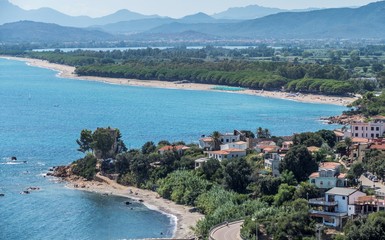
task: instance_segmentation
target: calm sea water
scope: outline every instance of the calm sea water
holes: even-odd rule
[[[62,183],[57,183],[43,176],[51,166],[67,164],[82,156],[76,150],[77,146],[75,141],[83,128],[92,129],[109,126],[119,128],[128,147],[139,147],[148,140],[156,142],[163,139],[172,141],[183,140],[187,142],[196,141],[203,134],[208,134],[215,130],[228,131],[235,129],[247,129],[254,130],[258,127],[269,128],[274,135],[288,135],[295,132],[312,131],[324,128],[331,129],[336,126],[325,125],[318,121],[319,117],[339,114],[345,108],[332,105],[310,104],[229,93],[201,91],[192,91],[122,86],[85,81],[57,78],[54,71],[28,66],[22,62],[0,59],[0,193],[4,193],[6,197],[0,197],[0,239],[114,239],[151,237],[171,236],[174,227],[170,217],[137,204],[131,209],[124,205],[125,199],[118,197],[108,197],[80,191],[66,189]],[[39,186],[41,190],[25,195],[19,193],[30,186]],[[17,156],[18,160],[28,163],[10,164],[10,156]]]

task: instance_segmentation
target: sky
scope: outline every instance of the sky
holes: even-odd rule
[[[115,12],[121,9],[126,9],[131,11],[149,15],[156,14],[161,16],[180,17],[201,12],[208,14],[212,14],[224,11],[231,7],[243,7],[249,5],[258,5],[266,7],[272,7],[286,9],[321,8],[347,7],[360,6],[377,1],[369,0],[8,0],[12,3],[26,10],[35,9],[43,7],[48,7],[73,16],[85,15],[95,17],[104,16]]]

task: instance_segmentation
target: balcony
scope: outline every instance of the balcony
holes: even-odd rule
[[[316,198],[312,199],[309,199],[308,203],[312,205],[325,206],[337,206],[338,204],[338,202],[334,201],[326,201],[326,199],[324,198]]]
[[[311,216],[320,217],[343,217],[348,216],[348,213],[346,212],[338,213],[340,212],[330,212],[322,211],[310,210],[309,213]]]

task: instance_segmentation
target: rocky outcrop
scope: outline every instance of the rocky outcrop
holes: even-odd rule
[[[323,118],[320,119],[323,120],[327,122],[329,124],[336,124],[345,125],[349,125],[354,122],[363,121],[364,119],[365,118],[361,115],[347,115],[343,114],[339,116],[334,116]]]

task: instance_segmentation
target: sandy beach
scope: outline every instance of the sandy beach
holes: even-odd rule
[[[221,91],[212,89],[219,86],[218,85],[190,83],[177,84],[173,82],[160,81],[156,80],[140,80],[134,79],[112,78],[85,76],[78,76],[74,73],[75,67],[65,65],[50,63],[48,61],[36,59],[1,56],[1,58],[14,60],[23,61],[32,66],[50,69],[58,71],[57,77],[61,77],[80,80],[97,81],[113,84],[148,87],[174,89],[211,91]],[[308,94],[290,94],[286,92],[274,91],[254,90],[246,89],[242,91],[231,91],[232,93],[253,95],[274,98],[284,99],[297,101],[311,103],[317,103],[339,105],[346,106],[358,98],[356,97],[343,97]]]
[[[194,233],[191,228],[195,226],[198,220],[205,216],[196,212],[191,213],[189,211],[192,207],[177,204],[169,200],[162,198],[155,192],[134,187],[129,187],[121,185],[105,177],[98,174],[97,175],[94,181],[84,181],[86,180],[72,178],[66,179],[68,188],[92,192],[107,195],[112,195],[130,198],[126,201],[139,201],[151,209],[163,212],[171,216],[176,225],[175,230],[173,234],[173,238],[184,239],[189,239],[194,237]]]

